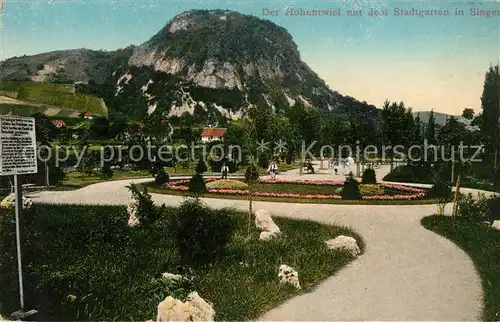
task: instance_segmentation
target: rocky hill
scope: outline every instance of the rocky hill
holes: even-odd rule
[[[291,35],[283,28],[267,20],[226,10],[191,10],[178,15],[153,37],[141,45],[116,52],[100,52],[81,50],[45,54],[6,61],[0,64],[2,78],[28,77],[36,81],[49,81],[60,78],[86,82],[92,80],[93,84],[80,86],[80,90],[102,96],[110,110],[137,116],[155,112],[168,116],[196,113],[204,118],[214,119],[243,117],[250,106],[268,108],[275,113],[282,113],[297,103],[309,108],[317,108],[326,113],[355,115],[364,118],[377,118],[377,111],[375,107],[344,96],[329,88],[322,79],[301,60],[300,53]],[[76,62],[75,55],[86,57],[81,64]]]
[[[475,125],[471,124],[474,122],[471,120],[467,119],[460,115],[451,115],[437,112],[433,112],[434,116],[435,122],[438,126],[444,126],[449,118],[454,117],[456,118],[458,122],[465,124],[467,129],[474,131],[478,131],[479,127]],[[414,117],[419,116],[421,121],[425,124],[427,124],[429,120],[431,112],[429,111],[422,111],[420,112],[415,112],[413,113]]]
[[[134,47],[129,47],[124,49],[113,51],[100,51],[85,49],[79,49],[55,51],[29,56],[14,57],[0,62],[0,79],[7,80],[66,83],[71,82],[86,82],[104,83],[111,73],[117,68],[126,65]]]

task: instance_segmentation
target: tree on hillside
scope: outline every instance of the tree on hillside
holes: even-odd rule
[[[408,144],[413,134],[413,130],[412,126],[413,122],[413,118],[411,114],[411,109],[407,110],[403,102],[397,103],[395,102],[391,103],[386,100],[383,107],[382,114],[382,131],[383,143],[392,147],[401,146],[408,148]],[[393,149],[388,150],[391,163],[391,172],[393,169],[393,160],[394,158]]]
[[[425,131],[425,138],[427,141],[429,145],[435,145],[436,143],[436,124],[433,110],[431,110],[429,117],[429,118]]]
[[[500,126],[499,122],[500,118],[500,69],[499,65],[490,67],[485,76],[483,92],[481,99],[482,114],[481,131],[486,148],[486,154],[493,158],[493,167],[497,168],[497,158],[500,141]]]
[[[37,140],[41,145],[45,145],[49,146],[51,142],[55,139],[56,135],[56,129],[52,122],[48,118],[48,117],[40,113],[32,115],[35,120],[35,131]]]
[[[110,125],[108,119],[104,117],[97,117],[92,120],[92,122],[90,126],[90,134],[92,138],[97,139],[103,139],[108,138],[110,130]]]
[[[474,118],[475,114],[474,110],[470,108],[465,108],[462,114],[462,115],[465,119],[472,120]]]
[[[413,140],[415,144],[422,144],[423,137],[422,128],[422,123],[419,115],[417,113],[417,115],[414,120],[414,133]]]

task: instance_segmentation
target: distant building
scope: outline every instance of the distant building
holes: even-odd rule
[[[225,135],[226,131],[226,128],[214,128],[210,127],[208,128],[204,128],[204,129],[201,134],[201,141],[204,142],[209,142],[213,141],[222,140]]]
[[[93,117],[92,113],[88,112],[87,112],[84,114],[84,118],[87,119],[93,119]]]
[[[52,123],[56,128],[65,128],[67,127],[66,123],[62,120],[53,120]]]

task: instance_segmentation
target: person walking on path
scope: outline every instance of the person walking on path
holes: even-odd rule
[[[224,163],[221,169],[222,175],[222,179],[227,179],[229,170],[228,166]]]
[[[277,167],[275,163],[273,162],[272,162],[268,169],[268,172],[273,180],[276,177]]]

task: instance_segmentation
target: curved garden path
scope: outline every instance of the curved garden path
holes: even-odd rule
[[[275,215],[293,218],[308,219],[324,223],[350,226],[362,235],[366,242],[365,253],[345,268],[319,285],[314,291],[298,296],[265,314],[259,320],[287,321],[310,320],[321,321],[358,320],[448,320],[478,320],[481,316],[483,299],[480,279],[470,258],[460,249],[451,242],[423,228],[420,224],[420,219],[435,213],[436,205],[346,205],[255,202],[255,208],[266,208]],[[31,195],[35,202],[60,203],[109,204],[122,205],[130,202],[130,195],[125,186],[132,181],[139,182],[151,179],[141,179],[99,183],[74,191],[63,192],[45,191]],[[248,210],[248,202],[243,200],[215,199],[203,199],[210,206],[216,208],[231,206],[243,210]],[[179,196],[153,194],[154,202],[177,206],[184,199]],[[292,178],[294,173],[282,175]],[[452,208],[448,204],[447,213]]]

